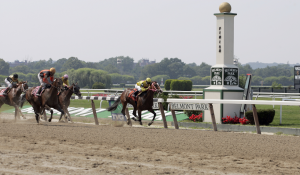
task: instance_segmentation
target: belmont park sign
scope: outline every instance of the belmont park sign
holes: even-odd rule
[[[191,103],[190,103],[170,103],[171,109],[172,110],[193,110],[198,111],[209,110],[208,108],[208,104]]]

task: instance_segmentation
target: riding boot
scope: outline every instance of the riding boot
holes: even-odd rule
[[[135,97],[136,98],[139,91],[137,91],[133,93],[133,97]]]
[[[38,92],[37,91],[36,96],[41,96],[42,86],[40,86]]]
[[[12,88],[9,87],[6,89],[5,90],[3,93],[3,95],[7,95],[7,92]]]

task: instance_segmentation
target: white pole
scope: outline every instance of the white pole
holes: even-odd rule
[[[282,122],[282,105],[280,105],[280,125]]]

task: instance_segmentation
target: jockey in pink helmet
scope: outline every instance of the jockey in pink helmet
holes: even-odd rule
[[[67,88],[69,87],[68,75],[66,74],[62,77],[63,85],[64,86]]]

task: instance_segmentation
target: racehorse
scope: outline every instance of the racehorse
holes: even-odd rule
[[[65,122],[66,120],[66,113],[68,116],[70,121],[73,123],[73,122],[70,115],[68,110],[67,108],[69,107],[70,103],[70,99],[73,93],[78,96],[80,97],[81,96],[80,87],[76,84],[78,83],[74,84],[73,82],[72,86],[71,86],[66,90],[65,90],[61,93],[60,93],[58,101],[61,108],[64,110],[65,114],[64,117],[65,115]],[[61,116],[59,120],[60,122],[61,118]]]
[[[60,93],[62,88],[62,85],[63,83],[61,78],[55,78],[50,88],[44,89],[44,92],[40,95],[42,96],[37,96],[34,94],[32,94],[32,91],[38,87],[36,87],[30,88],[26,93],[25,99],[31,104],[34,110],[37,123],[39,124],[39,114],[43,114],[44,111],[45,113],[45,109],[49,110],[51,112],[51,116],[48,121],[51,122],[53,114],[53,112],[50,107],[51,107],[61,112],[61,116],[64,115],[64,111],[61,108],[58,103],[58,93]]]
[[[156,115],[152,107],[153,105],[153,100],[154,94],[155,92],[162,93],[162,91],[159,85],[155,80],[150,86],[147,91],[142,93],[141,95],[137,97],[137,102],[135,102],[131,97],[130,99],[129,95],[133,89],[127,89],[122,92],[121,96],[117,99],[113,105],[106,109],[109,111],[112,111],[116,109],[117,109],[119,103],[121,102],[123,106],[121,113],[125,116],[125,110],[127,106],[127,102],[128,103],[134,106],[133,114],[138,120],[136,121],[139,121],[140,125],[142,125],[141,116],[141,111],[146,110],[147,110],[155,115],[154,116],[152,120],[148,125],[149,126],[154,122]],[[138,115],[139,117],[136,116],[136,110],[138,110]],[[126,117],[128,117],[127,124],[129,124],[129,116]]]
[[[21,114],[24,119],[26,119],[26,118],[22,113],[18,105],[19,103],[19,98],[22,92],[26,92],[28,88],[27,81],[21,81],[23,82],[19,82],[16,86],[17,86],[16,88],[12,88],[9,93],[5,96],[0,96],[0,108],[4,103],[8,105],[13,106],[15,107],[15,111],[17,111]],[[15,113],[15,120],[17,116],[17,113]]]

